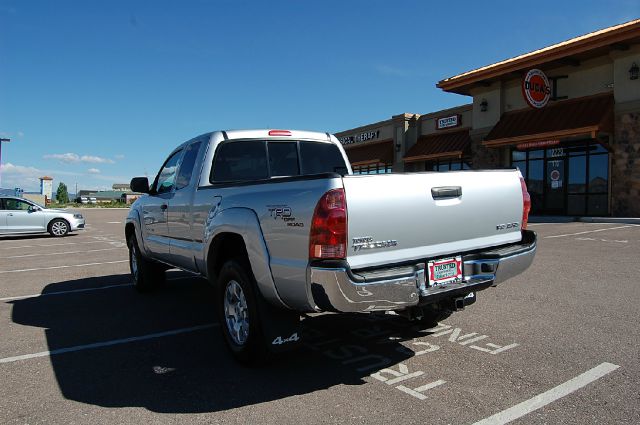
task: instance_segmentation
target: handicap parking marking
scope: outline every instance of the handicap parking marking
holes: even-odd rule
[[[530,399],[502,411],[480,421],[474,423],[473,425],[499,425],[506,424],[522,417],[580,389],[597,380],[618,369],[620,366],[610,363],[605,362],[545,392],[535,396]]]
[[[15,356],[4,358],[0,358],[0,364],[10,363],[42,357],[49,357],[67,353],[100,348],[148,340],[187,333],[208,329],[219,326],[218,322],[209,324],[201,325],[144,335],[124,338],[100,342],[81,345],[34,353]]]

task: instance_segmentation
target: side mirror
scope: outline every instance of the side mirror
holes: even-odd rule
[[[40,211],[40,208],[34,205],[30,205],[28,208],[28,212],[32,213],[35,212]]]
[[[149,193],[149,183],[147,177],[134,177],[131,181],[130,183],[130,187],[132,191],[140,193]]]

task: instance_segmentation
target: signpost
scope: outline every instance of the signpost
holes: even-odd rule
[[[0,188],[2,187],[1,184],[1,180],[2,162],[2,153],[1,155],[2,149],[2,143],[5,142],[10,142],[10,139],[8,138],[0,138]]]

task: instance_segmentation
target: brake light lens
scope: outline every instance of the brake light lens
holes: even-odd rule
[[[268,134],[270,136],[291,136],[291,132],[288,130],[270,130]]]
[[[309,249],[309,259],[344,259],[346,255],[347,227],[347,218],[346,201],[344,189],[335,189],[327,192],[321,197],[316,206],[311,223]]]
[[[531,200],[530,195],[527,188],[526,183],[523,177],[520,177],[521,186],[522,190],[523,202],[523,213],[521,225],[521,229],[526,230],[528,223],[528,218],[531,207]]]

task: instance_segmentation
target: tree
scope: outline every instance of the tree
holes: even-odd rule
[[[65,204],[69,202],[68,192],[67,187],[64,183],[60,182],[56,192],[56,199],[58,203]]]

